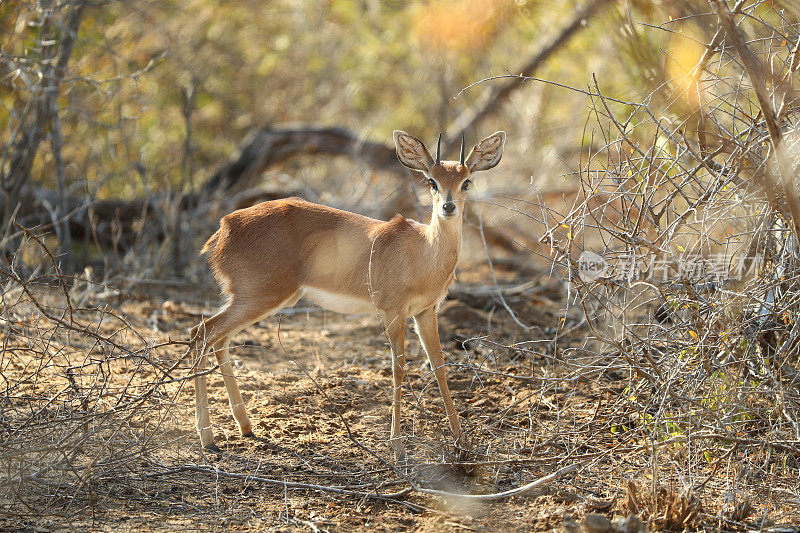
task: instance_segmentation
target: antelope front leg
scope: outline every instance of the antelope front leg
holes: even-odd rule
[[[390,442],[395,454],[396,461],[400,462],[405,459],[405,441],[401,434],[401,411],[402,389],[404,377],[405,361],[404,349],[405,333],[405,317],[396,316],[387,326],[386,330],[389,337],[391,348],[393,385],[392,404],[392,418],[390,436]]]
[[[214,350],[228,395],[231,412],[239,428],[240,432],[243,437],[250,437],[254,436],[242,397],[235,378],[229,354],[229,342],[226,338],[226,341],[215,344]]]
[[[444,355],[441,348],[438,330],[437,311],[437,305],[418,314],[414,319],[417,331],[425,351],[428,357],[435,375],[444,404],[450,427],[456,443],[459,447],[463,447],[463,442],[459,418],[456,412],[446,378]]]

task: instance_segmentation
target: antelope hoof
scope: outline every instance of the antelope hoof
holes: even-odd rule
[[[203,450],[207,452],[211,452],[217,454],[222,454],[222,450],[214,443],[212,443],[207,445],[203,446]]]
[[[406,453],[406,445],[404,440],[400,439],[395,439],[392,443],[392,447],[394,451],[395,459],[396,463],[405,463],[407,458]]]
[[[466,443],[462,441],[458,441],[454,446],[453,450],[456,461],[460,462],[469,460],[472,456],[472,450],[470,450]]]
[[[250,437],[254,437],[251,424],[249,419],[245,419],[245,422],[239,425],[237,420],[238,428],[241,436],[246,438]]]
[[[245,438],[252,439],[256,438],[256,436],[252,430],[242,431],[242,437]]]

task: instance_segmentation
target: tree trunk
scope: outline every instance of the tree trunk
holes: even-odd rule
[[[9,162],[0,169],[0,187],[4,196],[0,211],[0,228],[3,232],[10,228],[12,219],[20,206],[20,202],[30,184],[31,172],[38,149],[52,124],[59,91],[75,42],[85,4],[85,0],[75,0],[69,10],[68,5],[54,7],[51,2],[45,2],[42,9],[39,70],[32,73],[33,84],[30,97],[14,113],[19,122],[19,127],[11,135],[12,140],[2,159]],[[18,246],[15,238],[0,242],[0,255],[14,253]],[[68,214],[59,209],[68,203],[60,199],[54,203],[58,219]],[[61,19],[56,24],[55,9],[63,9]],[[55,142],[57,146],[60,141],[60,131]]]

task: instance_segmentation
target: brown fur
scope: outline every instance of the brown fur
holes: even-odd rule
[[[270,201],[236,211],[222,218],[219,228],[202,247],[228,301],[221,311],[192,329],[191,335],[199,369],[205,368],[206,346],[212,347],[220,365],[234,416],[243,434],[249,434],[251,429],[229,360],[227,344],[231,335],[261,318],[293,304],[306,292],[336,310],[374,311],[383,319],[391,342],[395,383],[392,436],[399,457],[402,446],[398,443],[400,391],[405,363],[403,346],[406,318],[414,317],[424,346],[434,368],[454,436],[460,441],[460,426],[445,379],[444,364],[436,324],[436,310],[453,280],[460,249],[463,206],[467,194],[461,187],[471,174],[469,166],[453,162],[434,164],[421,142],[405,134],[403,155],[398,143],[398,155],[417,158],[430,167],[425,170],[436,183],[431,222],[426,225],[397,215],[386,222],[293,198]],[[196,379],[198,428],[203,446],[214,447],[208,412],[205,377]],[[447,200],[458,205],[454,213],[447,213],[443,206]],[[499,162],[496,143],[485,152]],[[480,143],[473,152],[480,158]],[[504,136],[498,141],[501,152]]]
[[[452,280],[460,246],[460,220],[452,221],[454,227],[443,227],[435,220],[432,226],[420,224],[398,215],[386,222],[308,202],[298,197],[266,202],[231,213],[221,220],[221,227],[204,245],[202,252],[208,253],[210,266],[222,284],[223,295],[232,296],[246,292],[257,302],[258,296],[275,292],[278,285],[281,293],[294,291],[304,287],[322,288],[330,292],[345,294],[374,303],[377,311],[391,318],[400,314],[411,316],[436,303],[443,295]],[[411,299],[424,300],[424,305],[408,306]],[[447,181],[447,175],[435,171],[443,183]],[[457,177],[463,173],[454,169]],[[379,290],[382,286],[393,290]]]

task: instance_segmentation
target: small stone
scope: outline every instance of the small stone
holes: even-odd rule
[[[607,533],[612,531],[612,523],[607,517],[597,514],[590,514],[585,517],[584,523],[586,530],[590,533]]]
[[[581,527],[575,520],[568,516],[565,516],[562,523],[562,529],[563,533],[581,533]]]
[[[643,523],[639,519],[634,516],[630,516],[626,518],[620,517],[616,517],[613,522],[613,529],[618,533],[644,533],[646,529]]]

